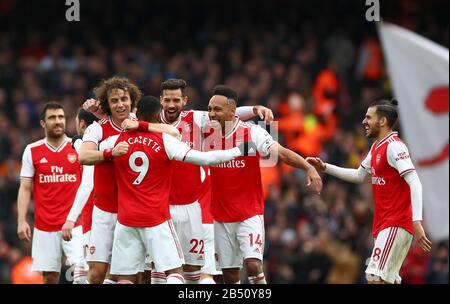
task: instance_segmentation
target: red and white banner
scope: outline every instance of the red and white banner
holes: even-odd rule
[[[399,103],[399,115],[402,132],[401,136],[405,141],[409,149],[414,163],[423,186],[424,223],[428,234],[435,241],[449,238],[449,50],[417,34],[392,24],[379,22],[378,29],[383,47],[390,79],[393,85],[394,94]]]

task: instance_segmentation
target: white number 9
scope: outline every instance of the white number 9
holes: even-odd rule
[[[149,168],[149,160],[147,156],[144,152],[143,152],[138,151],[131,154],[129,160],[129,165],[132,170],[137,173],[139,173],[138,177],[134,180],[133,185],[139,185],[142,181],[147,173]],[[142,159],[142,164],[139,166],[136,165],[136,161],[138,158]]]

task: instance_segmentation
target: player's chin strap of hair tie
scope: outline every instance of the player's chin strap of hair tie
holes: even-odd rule
[[[103,150],[103,154],[104,160],[112,160],[113,158],[112,150],[114,150],[110,148],[108,149]]]
[[[140,131],[148,131],[148,129],[149,123],[145,121],[139,121],[137,130]]]

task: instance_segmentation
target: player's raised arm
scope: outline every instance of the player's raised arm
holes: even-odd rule
[[[137,130],[143,132],[159,132],[168,134],[172,136],[173,137],[178,138],[180,134],[180,132],[176,128],[172,126],[167,124],[155,123],[151,123],[143,121],[138,121],[129,119],[125,119],[122,124],[121,127],[125,130]]]
[[[259,105],[255,105],[257,106],[245,106],[237,107],[236,110],[236,114],[240,117],[238,118],[244,121],[252,118],[256,116],[265,121],[266,125],[273,121],[274,117],[272,110],[266,107]]]
[[[98,119],[102,119],[107,117],[108,116],[104,113],[103,112],[100,105],[100,101],[95,99],[88,99],[83,103],[82,107],[84,110],[89,112],[96,116]]]
[[[236,147],[231,149],[225,150],[202,152],[194,150],[188,147],[180,141],[170,136],[163,134],[163,138],[166,152],[170,160],[171,159],[186,162],[199,165],[210,166],[220,164],[231,160],[242,155],[240,148]]]

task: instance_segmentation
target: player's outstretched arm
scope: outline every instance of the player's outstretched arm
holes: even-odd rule
[[[167,124],[155,123],[150,123],[143,121],[138,121],[129,119],[125,119],[122,123],[121,127],[125,130],[136,130],[144,132],[156,132],[165,133],[170,135],[173,137],[178,138],[180,134],[180,132],[176,128],[172,126]]]
[[[315,191],[319,194],[322,190],[323,185],[320,176],[314,166],[310,165],[304,158],[291,150],[284,147],[278,143],[276,143],[271,145],[268,151],[272,157],[278,157],[282,161],[290,166],[305,170],[307,172],[308,180],[308,186],[312,186]]]
[[[318,157],[307,157],[306,160],[308,163],[315,167],[317,171],[326,173],[333,176],[348,182],[359,184],[363,183],[365,179],[368,175],[367,171],[361,166],[357,169],[344,168],[336,166],[331,164],[325,163]]]
[[[231,160],[237,157],[241,156],[241,150],[237,147],[230,149],[226,150],[222,150],[203,152],[193,150],[179,140],[175,138],[164,133],[163,136],[164,144],[168,157],[172,160],[176,160],[199,165],[210,166],[220,164]]]
[[[18,229],[17,231],[19,239],[27,241],[31,241],[31,229],[27,221],[27,212],[29,207],[32,189],[33,182],[31,178],[23,177],[20,180],[20,186],[18,194],[17,202],[18,214]]]

